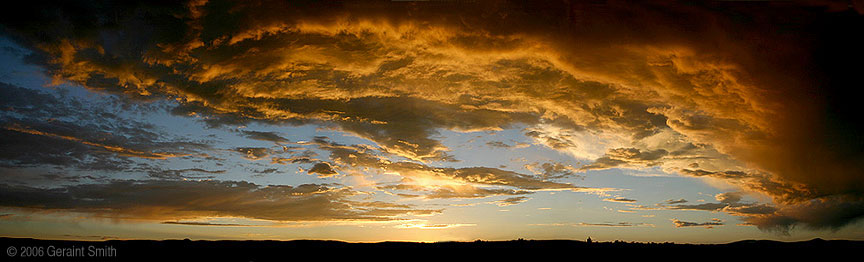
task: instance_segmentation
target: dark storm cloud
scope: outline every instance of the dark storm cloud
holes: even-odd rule
[[[722,211],[735,215],[751,216],[756,215],[770,215],[774,214],[777,210],[777,208],[773,206],[765,204],[752,204],[750,205],[731,205],[722,209]]]
[[[662,208],[673,210],[695,210],[700,211],[723,212],[740,217],[748,225],[752,225],[764,230],[788,234],[797,224],[809,229],[826,229],[837,230],[848,224],[864,214],[864,201],[848,196],[833,196],[816,198],[803,204],[799,203],[788,204],[782,203],[774,205],[741,202],[742,196],[738,191],[719,194],[715,196],[719,203],[709,203],[690,205],[669,205]]]
[[[797,226],[802,226],[809,229],[823,229],[838,230],[847,225],[852,221],[859,221],[860,217],[864,216],[864,202],[860,198],[845,196],[830,196],[832,197],[814,199],[803,204],[795,205],[781,206],[774,212],[767,212],[775,210],[764,210],[760,209],[752,210],[747,210],[759,215],[750,216],[745,218],[745,221],[764,230],[775,231],[787,234]]]
[[[767,194],[779,201],[797,201],[811,199],[819,197],[818,193],[812,188],[798,184],[794,184],[778,179],[777,177],[759,173],[751,173],[739,171],[714,171],[682,169],[680,172],[684,174],[699,177],[709,177],[723,179],[747,189]]]
[[[439,128],[460,131],[500,130],[516,124],[543,125],[525,133],[548,147],[569,152],[590,150],[572,134],[611,134],[625,143],[605,156],[582,154],[598,161],[586,167],[597,168],[672,164],[664,159],[680,151],[642,143],[664,132],[744,164],[730,165],[714,155],[692,155],[708,173],[691,175],[735,181],[744,189],[766,193],[778,202],[810,212],[840,212],[832,208],[812,208],[812,201],[825,201],[824,206],[857,206],[864,191],[864,142],[860,117],[854,113],[858,105],[856,67],[845,66],[864,60],[863,40],[851,34],[864,25],[859,2],[765,2],[741,4],[731,0],[682,4],[666,2],[481,1],[466,3],[275,2],[191,2],[135,3],[103,1],[36,3],[2,10],[3,33],[34,52],[27,60],[42,66],[52,76],[94,89],[140,98],[170,96],[181,103],[178,114],[201,114],[208,123],[241,123],[255,121],[328,124],[373,141],[385,151],[418,161],[454,161],[447,148],[434,138]],[[741,166],[751,166],[771,176],[739,176]],[[479,169],[447,171],[460,180]],[[848,223],[860,218],[853,212],[838,216]],[[515,177],[500,171],[479,170],[491,176]],[[797,219],[793,223],[820,222],[810,219]]]
[[[658,204],[658,206],[673,210],[684,210],[707,211],[715,212],[720,211],[729,213],[735,215],[749,217],[747,216],[773,214],[777,209],[776,207],[764,204],[741,202],[744,196],[739,192],[728,192],[715,195],[715,199],[720,203],[685,204],[680,204],[688,201],[667,201],[668,204],[676,204],[666,206]]]
[[[434,214],[441,211],[398,207],[377,207],[373,204],[366,205],[362,202],[351,201],[346,198],[358,193],[349,189],[326,185],[308,184],[293,186],[276,185],[272,186],[261,186],[246,182],[222,181],[181,181],[148,180],[144,181],[114,181],[103,184],[84,184],[53,188],[38,188],[0,184],[0,206],[35,211],[69,211],[86,213],[96,216],[120,218],[165,220],[204,217],[238,217],[282,221],[376,220],[391,220],[398,216],[413,214],[420,215]]]

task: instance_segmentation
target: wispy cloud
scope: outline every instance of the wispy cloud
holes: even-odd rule
[[[48,189],[22,186],[2,185],[0,206],[26,209],[33,211],[66,211],[86,213],[94,216],[127,219],[171,220],[206,217],[241,217],[277,221],[398,220],[400,216],[436,214],[441,210],[419,209],[404,205],[383,205],[373,202],[352,201],[348,198],[358,193],[350,189],[314,184],[307,184],[296,186],[260,186],[247,182],[225,181],[168,181],[149,180],[145,181],[115,181],[105,184],[85,184]]]
[[[718,219],[713,219],[709,222],[691,222],[683,221],[676,219],[672,219],[673,224],[677,227],[679,228],[684,227],[702,227],[710,229],[715,227],[718,226],[723,226],[724,224],[722,220]]]

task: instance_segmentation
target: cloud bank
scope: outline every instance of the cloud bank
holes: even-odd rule
[[[136,99],[172,99],[181,104],[172,111],[179,115],[198,115],[213,126],[253,122],[326,125],[372,141],[384,152],[414,161],[390,163],[330,156],[336,164],[360,164],[403,174],[406,179],[419,179],[420,174],[491,186],[512,186],[514,191],[476,191],[468,195],[515,194],[518,190],[579,189],[573,185],[533,178],[509,171],[485,167],[433,168],[430,163],[458,161],[435,136],[440,130],[487,131],[526,125],[525,135],[546,146],[591,162],[580,170],[658,166],[683,175],[721,179],[748,191],[773,197],[777,210],[749,221],[767,230],[801,224],[814,228],[841,227],[864,216],[864,142],[858,117],[849,114],[857,103],[849,90],[859,82],[851,69],[839,65],[863,60],[861,39],[851,39],[848,33],[864,25],[861,14],[846,4],[759,3],[747,6],[717,1],[684,5],[609,1],[605,3],[479,1],[461,4],[248,1],[244,2],[196,1],[155,4],[90,1],[38,4],[2,11],[3,33],[33,52],[28,58],[57,80]],[[83,150],[109,151],[127,157],[168,158],[176,152],[158,152],[141,142],[138,149],[121,147],[111,139],[101,143],[63,126],[40,126],[17,122],[5,124],[4,133],[24,139],[53,139],[53,143]],[[256,148],[236,148],[252,161],[268,157],[270,152]],[[249,132],[246,137],[284,144],[280,136]],[[318,163],[313,174],[326,175],[336,172]],[[440,188],[432,194],[456,196],[459,190]],[[64,157],[44,160],[64,165],[74,161]]]

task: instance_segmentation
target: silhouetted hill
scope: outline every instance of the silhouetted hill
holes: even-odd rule
[[[299,253],[328,257],[409,254],[431,257],[440,257],[457,252],[462,253],[507,255],[514,252],[535,250],[537,255],[562,252],[583,255],[587,254],[616,256],[649,254],[653,251],[660,251],[652,254],[676,255],[693,254],[725,254],[717,251],[736,250],[761,251],[763,255],[774,257],[784,254],[810,253],[814,251],[831,251],[835,254],[859,252],[864,250],[864,241],[832,240],[816,239],[798,242],[785,242],[765,240],[747,240],[723,244],[696,244],[616,242],[589,242],[570,240],[525,240],[421,243],[408,242],[352,243],[339,241],[317,240],[274,241],[268,240],[243,241],[139,240],[76,241],[58,240],[43,240],[24,238],[0,238],[0,244],[7,249],[7,258],[14,253],[14,260],[35,260],[58,261],[77,260],[116,260],[120,261],[139,260],[166,260],[191,259],[197,262],[201,259],[236,261],[281,260],[296,260]],[[21,258],[23,254],[37,257]],[[59,257],[57,252],[61,252],[63,256]]]

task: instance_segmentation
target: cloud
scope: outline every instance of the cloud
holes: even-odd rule
[[[739,192],[727,192],[725,193],[721,193],[716,195],[715,198],[716,200],[726,204],[733,204],[741,201],[743,197],[741,193]]]
[[[249,225],[240,224],[224,223],[220,223],[198,222],[192,222],[172,221],[166,221],[161,223],[163,224],[176,225],[180,225],[201,226],[227,226],[231,227],[242,226],[251,226]]]
[[[436,188],[433,194],[426,196],[431,198],[452,197],[482,197],[496,195],[530,194],[535,191],[548,190],[565,190],[577,192],[599,192],[615,190],[608,188],[597,188],[581,187],[566,183],[561,183],[544,180],[534,177],[510,171],[493,168],[481,167],[453,168],[437,168],[414,163],[398,162],[381,167],[388,172],[396,173],[404,178],[403,183],[415,186],[400,189],[409,189]],[[505,188],[480,188],[489,186]]]
[[[864,216],[864,202],[859,198],[847,196],[829,196],[831,197],[818,198],[807,202],[790,205],[781,205],[778,207],[771,207],[759,206],[749,209],[740,210],[735,208],[730,208],[730,212],[743,211],[753,215],[744,217],[744,221],[756,226],[762,230],[773,231],[785,234],[789,234],[791,230],[800,225],[808,229],[823,229],[838,230],[845,226],[860,220],[860,217]]]
[[[665,205],[658,204],[659,207],[672,210],[683,210],[706,211],[716,212],[720,211],[729,213],[733,215],[744,216],[748,216],[770,214],[777,210],[775,206],[764,204],[741,202],[743,198],[743,194],[740,192],[726,192],[715,195],[715,199],[720,203],[685,204],[682,204],[688,201],[667,201],[667,204],[676,204],[663,206]]]
[[[182,156],[177,154],[141,151],[130,148],[127,148],[119,146],[88,141],[84,139],[77,137],[45,132],[13,124],[4,128],[7,130],[31,135],[42,136],[71,141],[80,143],[84,145],[115,153],[121,156],[155,159],[162,159]]]
[[[681,204],[679,205],[669,206],[668,209],[679,210],[690,210],[711,211],[717,211],[721,210],[726,207],[730,206],[730,204],[724,203],[702,203],[704,204],[687,205]]]
[[[687,200],[682,198],[683,199],[671,199],[664,201],[664,203],[669,204],[680,204],[689,202]]]
[[[28,167],[42,165],[50,165],[91,170],[119,171],[133,168],[132,159],[166,159],[200,154],[210,149],[209,145],[199,142],[173,138],[152,124],[120,115],[132,111],[140,113],[156,110],[152,104],[132,104],[121,97],[107,96],[93,102],[63,95],[54,95],[41,91],[0,83],[0,97],[4,97],[3,104],[4,110],[0,112],[0,138],[4,147],[0,148],[0,164],[9,167]]]
[[[439,168],[436,173],[442,176],[467,182],[490,185],[508,186],[530,190],[570,190],[578,192],[583,190],[588,191],[595,190],[591,188],[575,186],[571,184],[548,181],[529,176],[511,171],[485,167],[469,167],[465,168]],[[413,171],[426,171],[421,168],[414,169],[413,167],[407,167],[402,166],[390,169],[401,171],[407,171],[406,173]]]
[[[709,229],[710,229],[716,226],[723,226],[724,224],[722,220],[718,219],[712,219],[712,221],[708,222],[704,222],[700,223],[696,222],[691,222],[683,221],[676,219],[672,219],[672,221],[676,227],[680,228],[681,227],[703,227]]]
[[[511,146],[499,141],[489,141],[491,142],[487,142],[486,144],[491,147],[506,148],[510,148]]]
[[[289,157],[279,157],[275,156],[271,158],[271,163],[276,164],[299,163],[305,164],[309,164],[314,163],[321,160],[316,159],[317,153],[307,149],[302,150],[304,151],[295,151],[290,153],[293,154]],[[286,151],[284,147],[283,146],[283,151]]]
[[[805,201],[809,199],[813,199],[818,197],[817,192],[811,187],[804,185],[781,180],[774,176],[758,173],[751,173],[740,171],[714,171],[682,169],[680,172],[684,174],[699,177],[709,177],[722,179],[750,191],[762,193],[766,194],[774,198],[778,202],[788,203]],[[727,197],[735,197],[735,195],[731,195]]]
[[[409,223],[405,224],[401,224],[394,227],[396,228],[403,229],[446,229],[459,227],[472,226],[476,226],[476,224],[436,224],[416,223]]]
[[[464,132],[499,130],[519,124],[529,126],[525,134],[541,144],[583,159],[597,159],[582,169],[649,166],[680,168],[684,159],[713,174],[695,175],[732,181],[743,189],[771,194],[777,203],[795,202],[805,210],[830,212],[835,209],[807,209],[809,201],[839,201],[836,205],[856,204],[864,190],[861,129],[853,87],[859,82],[849,65],[864,59],[861,40],[848,38],[848,33],[864,25],[859,6],[838,5],[836,12],[825,12],[826,4],[776,3],[736,4],[728,1],[687,4],[610,2],[600,5],[570,2],[393,3],[369,6],[350,2],[295,3],[291,2],[229,3],[210,1],[190,3],[139,3],[118,5],[95,2],[73,7],[65,4],[34,4],[4,11],[0,17],[4,34],[33,52],[27,60],[39,65],[58,82],[67,81],[95,90],[141,99],[170,97],[180,103],[175,113],[202,115],[207,123],[240,123],[252,121],[286,124],[318,124],[331,127],[371,140],[384,151],[426,164],[437,161],[456,161],[435,135],[442,129]],[[699,147],[689,150],[652,140],[666,131],[681,139],[675,144]],[[114,153],[154,157],[152,150],[119,151]],[[515,177],[500,171],[482,170],[493,176]],[[92,146],[111,151],[107,143]],[[735,171],[759,176],[737,176]],[[66,135],[33,128],[46,134]],[[116,17],[96,21],[91,17]],[[776,30],[779,23],[789,30]]]
[[[644,226],[653,227],[655,226],[651,224],[641,223],[620,222],[618,223],[583,223],[573,224],[576,226],[582,226],[601,227],[635,227]]]
[[[284,138],[273,132],[250,131],[241,131],[244,136],[250,139],[273,142],[278,144],[279,143],[285,143],[290,142],[288,139]]]
[[[632,203],[637,202],[637,200],[620,197],[615,197],[617,198],[604,198],[603,201],[611,202],[624,203]]]
[[[740,192],[727,192],[714,196],[721,203],[708,203],[693,205],[670,205],[663,208],[674,210],[695,210],[700,211],[723,212],[739,217],[749,225],[756,226],[762,230],[771,231],[787,234],[798,225],[802,225],[808,229],[826,229],[837,230],[850,223],[854,223],[858,217],[864,215],[862,200],[849,196],[834,196],[818,198],[803,203],[799,202],[780,203],[773,205],[741,202],[742,196]]]
[[[269,148],[253,147],[237,147],[232,150],[235,151],[243,155],[244,158],[251,160],[258,160],[266,157],[274,153]]]
[[[261,174],[268,174],[275,173],[279,171],[279,169],[273,168],[266,168],[268,169],[258,170],[253,170],[254,173]]]
[[[540,175],[545,179],[557,179],[571,177],[580,177],[575,172],[579,170],[573,167],[573,166],[562,163],[547,163],[549,162],[541,164],[535,163],[525,165],[525,168],[535,173]]]
[[[296,186],[259,186],[248,182],[220,181],[147,180],[139,181],[126,181],[117,180],[104,184],[83,184],[52,188],[40,188],[2,184],[0,206],[35,211],[61,211],[87,213],[94,216],[125,219],[172,220],[211,217],[240,217],[278,221],[387,220],[394,220],[404,216],[437,214],[440,210],[406,208],[402,206],[381,207],[362,202],[351,201],[347,198],[358,193],[348,188],[314,184],[307,184]]]
[[[226,170],[207,170],[199,168],[187,168],[189,169],[167,170],[154,170],[149,172],[148,175],[149,177],[157,179],[211,179],[216,178],[212,174],[222,174],[226,172]],[[211,175],[198,176],[194,175],[184,175],[186,173],[211,174]]]
[[[446,184],[446,181],[441,184],[424,184],[418,185],[410,182],[406,182],[402,184],[392,185],[380,185],[376,188],[380,190],[387,190],[395,192],[403,191],[418,192],[423,192],[422,197],[428,199],[472,198],[483,198],[502,195],[507,196],[532,194],[532,191],[521,190],[505,188],[484,188],[470,185]],[[407,197],[420,197],[417,195],[394,193],[396,195]],[[515,199],[510,202],[519,200]]]
[[[756,204],[754,205],[739,205],[741,206],[731,205],[723,208],[722,211],[727,212],[734,215],[744,216],[763,215],[767,215],[774,214],[778,209],[774,206],[763,204]]]
[[[424,197],[431,198],[472,198],[499,195],[516,195],[527,194],[542,190],[567,190],[577,192],[599,192],[615,190],[610,188],[597,188],[581,187],[566,183],[555,182],[542,177],[527,175],[512,171],[486,167],[467,167],[461,168],[439,167],[406,161],[391,161],[374,153],[379,150],[366,146],[358,145],[344,145],[333,142],[324,137],[319,137],[310,142],[322,149],[330,152],[330,159],[342,169],[370,169],[401,176],[403,180],[397,185],[382,185],[378,189],[395,190],[420,191],[431,192]]]
[[[522,203],[526,201],[531,198],[524,196],[521,196],[517,197],[513,197],[491,202],[492,203],[496,205],[501,207],[506,206],[516,205]]]
[[[327,163],[323,162],[319,162],[321,163],[317,163],[311,168],[307,171],[310,174],[318,174],[319,177],[325,177],[332,176],[338,174],[337,172],[333,170],[331,166]]]
[[[580,170],[602,169],[606,169],[621,166],[630,165],[651,166],[659,164],[658,160],[667,155],[669,153],[664,149],[658,149],[651,151],[644,152],[635,148],[614,148],[616,149],[611,149],[602,157],[597,159],[591,164],[582,166]]]
[[[510,145],[500,141],[491,141],[486,143],[486,145],[487,145],[494,148],[499,148],[514,149],[525,148],[531,146],[528,144],[522,143],[518,143],[518,142],[513,145]]]

